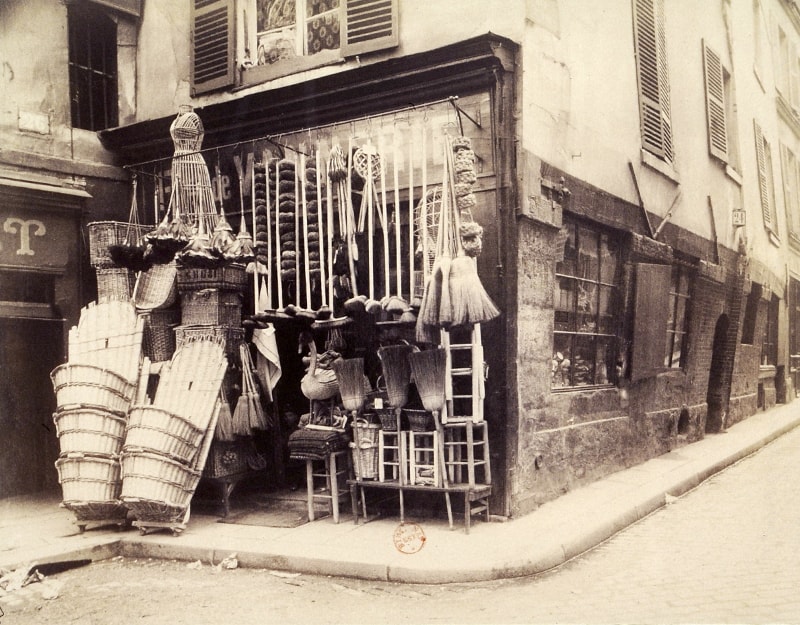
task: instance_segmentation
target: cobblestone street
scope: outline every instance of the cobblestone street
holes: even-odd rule
[[[107,624],[135,622],[203,625],[210,622],[253,623],[671,623],[800,623],[800,570],[795,561],[800,549],[800,481],[793,467],[800,443],[799,427],[577,559],[537,577],[474,584],[412,585],[272,572],[252,569],[218,570],[205,563],[192,566],[173,561],[113,559],[61,574],[0,599],[5,614],[1,624],[73,622]]]

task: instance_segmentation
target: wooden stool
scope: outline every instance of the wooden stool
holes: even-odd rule
[[[335,523],[339,524],[339,501],[341,496],[347,496],[347,492],[344,488],[340,494],[339,483],[350,479],[352,469],[350,455],[347,449],[329,453],[323,460],[306,459],[307,500],[309,521],[315,521],[314,504],[316,500],[328,501],[331,514]],[[315,493],[315,478],[324,478],[325,490],[321,493]],[[324,464],[320,472],[315,472],[314,462]]]

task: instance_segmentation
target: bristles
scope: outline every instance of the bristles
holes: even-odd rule
[[[411,377],[411,369],[409,361],[409,356],[414,349],[409,345],[392,345],[379,348],[378,354],[382,364],[384,380],[386,384],[388,397],[390,405],[395,408],[400,408],[408,402],[408,388]]]
[[[412,353],[409,358],[418,392],[425,409],[429,411],[440,411],[444,403],[446,366],[446,352],[440,348]]]
[[[332,364],[339,387],[339,391],[344,405],[347,410],[359,410],[363,404],[366,397],[364,381],[364,358],[352,358],[350,359],[337,359]]]
[[[451,317],[450,321],[453,326],[471,325],[488,321],[495,318],[500,314],[499,310],[486,292],[478,276],[475,259],[468,256],[458,256],[452,261],[449,282],[449,287],[451,307]]]

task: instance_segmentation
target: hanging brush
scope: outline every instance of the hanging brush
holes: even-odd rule
[[[235,440],[233,417],[230,409],[230,405],[221,389],[218,399],[219,403],[219,414],[214,435],[215,439],[222,441],[231,441]]]
[[[364,358],[352,358],[350,359],[337,359],[331,365],[334,371],[338,384],[343,407],[352,413],[354,419],[363,406],[366,396],[364,368]]]

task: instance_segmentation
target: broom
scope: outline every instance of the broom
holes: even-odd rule
[[[242,360],[242,377],[241,392],[236,404],[232,417],[233,431],[234,435],[246,436],[250,436],[250,414],[251,406],[249,388],[247,377],[247,367],[244,358],[244,352],[247,348],[243,343],[240,347],[240,357]]]
[[[231,412],[229,403],[221,390],[218,398],[219,404],[219,414],[214,435],[217,440],[224,441],[231,441],[235,440],[233,417]]]
[[[331,363],[339,386],[339,390],[343,405],[345,409],[353,413],[354,419],[362,407],[366,397],[364,379],[364,358],[352,358],[350,359],[338,359]]]
[[[410,354],[409,359],[418,393],[425,409],[433,414],[435,426],[438,433],[438,451],[442,468],[442,478],[444,486],[448,486],[444,445],[444,434],[439,416],[445,405],[446,367],[447,354],[443,348],[436,348]]]

